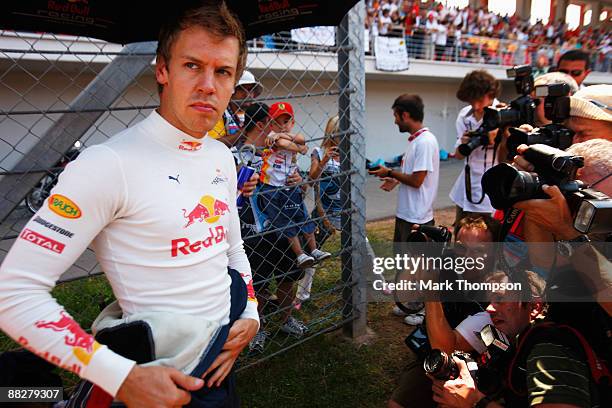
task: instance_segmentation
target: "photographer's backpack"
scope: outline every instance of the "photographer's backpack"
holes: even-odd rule
[[[564,345],[584,358],[590,371],[590,379],[593,383],[597,391],[597,402],[599,406],[606,407],[612,406],[612,377],[606,363],[600,359],[585,337],[580,332],[571,326],[552,322],[543,322],[532,325],[521,337],[515,353],[508,368],[506,379],[507,388],[517,397],[527,397],[527,383],[526,372],[528,355],[535,345],[541,343],[550,343]]]

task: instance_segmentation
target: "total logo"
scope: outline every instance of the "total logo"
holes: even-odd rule
[[[190,151],[199,151],[202,146],[202,142],[182,140],[184,141],[181,141],[178,147],[179,150]]]
[[[187,214],[186,209],[183,209],[183,217],[188,220],[184,228],[188,227],[197,221],[202,222],[204,221],[210,224],[217,222],[221,216],[230,211],[228,204],[209,195],[206,195],[201,197],[198,204]]]
[[[43,329],[50,329],[56,332],[61,332],[66,334],[64,338],[65,344],[73,348],[73,353],[77,359],[86,365],[88,365],[92,357],[100,347],[100,344],[96,342],[92,336],[88,334],[65,312],[61,311],[60,313],[61,317],[55,321],[39,321],[35,323],[35,327]]]
[[[20,238],[30,242],[41,247],[56,253],[61,254],[65,248],[65,244],[59,242],[36,232],[26,228],[22,232],[20,235]]]

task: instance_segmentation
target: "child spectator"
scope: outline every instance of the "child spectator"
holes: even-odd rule
[[[264,150],[260,181],[262,185],[261,192],[264,205],[263,211],[270,221],[273,229],[280,229],[279,233],[288,239],[292,250],[297,258],[297,265],[301,268],[306,268],[331,256],[329,252],[320,251],[317,247],[314,234],[315,226],[313,222],[309,220],[303,201],[302,191],[300,187],[286,187],[287,178],[297,170],[297,153],[305,154],[307,149],[303,135],[290,133],[295,124],[293,107],[287,102],[277,102],[270,107],[270,116],[272,120],[270,124],[271,131],[267,138],[268,149]],[[306,254],[303,250],[298,237],[300,231],[304,236],[310,255]]]

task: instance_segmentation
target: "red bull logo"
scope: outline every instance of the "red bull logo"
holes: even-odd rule
[[[241,273],[240,274],[245,282],[247,289],[247,294],[248,300],[253,301],[257,304],[257,300],[253,286],[253,281],[252,279],[249,275]]]
[[[178,147],[179,150],[192,151],[196,151],[200,149],[202,145],[202,143],[201,142],[193,141],[188,141],[182,140]]]
[[[211,196],[207,195],[206,196],[202,196],[199,202],[192,211],[188,215],[186,209],[183,209],[183,217],[187,219],[187,223],[184,227],[185,229],[197,221],[201,222],[205,221],[211,224],[217,222],[221,216],[230,211],[229,207],[225,202],[218,200]]]
[[[61,317],[56,321],[39,321],[35,323],[36,328],[50,329],[56,332],[66,332],[64,339],[66,345],[73,347],[73,352],[78,359],[87,365],[91,359],[91,358],[100,346],[91,335],[87,334],[68,314],[63,311],[60,312]]]
[[[212,228],[208,228],[208,235],[203,237],[202,240],[196,240],[195,242],[191,242],[188,238],[183,238],[173,239],[171,243],[171,256],[176,258],[179,254],[188,255],[199,252],[204,248],[205,249],[222,242],[226,239],[226,229],[221,225]]]

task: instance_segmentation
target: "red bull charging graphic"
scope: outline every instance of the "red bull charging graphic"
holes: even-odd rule
[[[35,327],[43,329],[50,329],[56,332],[65,333],[64,341],[66,345],[73,347],[73,352],[76,357],[86,365],[88,365],[93,355],[100,346],[91,335],[87,334],[68,314],[63,311],[60,312],[61,317],[55,321],[39,321],[35,323]]]
[[[183,217],[188,221],[183,228],[187,228],[197,221],[202,222],[204,221],[210,224],[217,222],[221,216],[230,211],[228,204],[209,195],[201,197],[198,204],[187,214],[187,210],[183,208]]]

